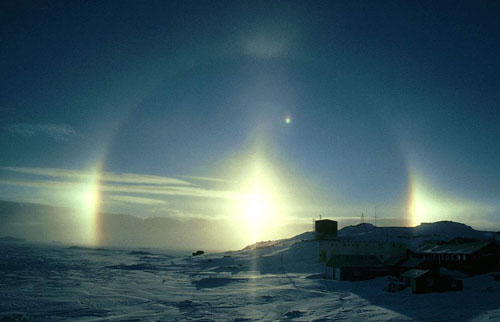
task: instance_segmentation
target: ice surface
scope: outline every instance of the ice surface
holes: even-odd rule
[[[407,289],[399,293],[389,293],[382,290],[387,284],[387,277],[362,282],[330,281],[319,278],[324,270],[324,264],[318,263],[318,243],[310,239],[313,234],[305,234],[286,240],[259,243],[238,251],[197,256],[174,254],[159,250],[71,248],[60,246],[43,246],[25,243],[0,243],[0,320],[25,321],[214,321],[435,321],[500,321],[500,283],[488,275],[464,278],[464,291],[414,295]]]

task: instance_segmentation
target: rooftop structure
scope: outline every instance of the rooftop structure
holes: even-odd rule
[[[338,225],[337,221],[326,219],[322,219],[318,220],[315,220],[314,225],[316,236],[318,239],[331,238],[335,238],[337,235],[338,229]]]
[[[475,241],[460,239],[456,239],[446,243],[442,243],[425,244],[419,247],[416,251],[416,256],[425,259],[428,265],[437,265],[464,272],[471,274],[475,274],[487,272],[496,269],[500,266],[500,243],[494,240],[475,240]]]

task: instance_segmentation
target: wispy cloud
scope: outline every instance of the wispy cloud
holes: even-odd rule
[[[207,177],[197,176],[180,176],[187,179],[190,179],[200,181],[221,182],[219,183],[232,183],[233,181],[228,180],[224,179]]]
[[[159,195],[185,197],[204,198],[238,200],[242,197],[241,193],[227,190],[207,189],[193,184],[187,181],[174,178],[166,177],[124,173],[103,172],[99,174],[100,180],[99,188],[102,192],[113,193],[120,193],[132,195]],[[1,179],[0,184],[38,188],[59,189],[78,189],[95,179],[96,174],[91,171],[74,170],[47,168],[7,167],[0,167],[0,170],[43,177],[48,177],[48,179],[35,178],[29,179],[23,178]]]
[[[190,185],[192,184],[184,180],[169,177],[146,175],[126,173],[102,172],[99,179],[103,182],[128,183],[133,184],[173,185]],[[33,175],[49,177],[64,180],[90,180],[95,177],[95,173],[91,171],[48,168],[40,168],[32,167],[34,168],[22,167],[0,167],[1,170]]]
[[[105,197],[110,200],[115,201],[134,204],[147,205],[161,205],[166,204],[166,202],[162,200],[155,199],[149,198],[139,197],[124,195],[109,195]]]
[[[222,188],[205,181],[191,182],[174,178],[126,173],[97,172],[85,170],[74,170],[51,168],[0,167],[0,199],[7,199],[14,193],[20,194],[17,199],[22,202],[32,201],[34,196],[40,198],[47,205],[68,207],[79,210],[86,209],[94,196],[98,196],[100,212],[105,212],[129,214],[140,217],[169,217],[181,219],[196,217],[208,219],[219,219],[234,215],[234,211],[239,211],[239,205],[247,196],[243,193],[236,190],[231,190],[231,184],[222,183]]]
[[[145,194],[157,194],[162,195],[177,196],[220,199],[225,199],[238,200],[242,198],[241,193],[231,191],[207,189],[192,186],[190,187],[165,187],[138,185],[116,185],[105,184],[101,185],[101,191]]]
[[[16,123],[18,124],[13,124],[7,127],[7,130],[12,133],[22,136],[28,137],[40,135],[45,135],[59,141],[67,141],[72,138],[77,136],[77,133],[71,125],[62,123],[46,123],[40,124],[20,123]]]
[[[168,186],[125,184],[100,184],[99,189],[103,192],[107,192],[124,193],[146,195],[160,195],[186,197],[221,199],[240,200],[242,197],[241,193],[230,191],[205,189],[203,188],[192,186],[188,187]],[[37,188],[62,189],[80,189],[86,185],[82,182],[57,181],[45,180],[4,179],[0,179],[0,184],[17,186],[21,186]]]

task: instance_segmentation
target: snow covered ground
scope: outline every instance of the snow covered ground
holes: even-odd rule
[[[488,275],[464,278],[464,291],[415,295],[408,289],[398,293],[389,293],[382,290],[387,283],[387,278],[358,282],[344,282],[323,280],[324,264],[318,263],[318,243],[310,240],[311,233],[287,240],[259,243],[240,251],[194,256],[155,250],[92,249],[57,246],[43,246],[26,243],[0,243],[0,320],[57,321],[65,320],[86,321],[206,321],[378,321],[500,321],[500,283]]]

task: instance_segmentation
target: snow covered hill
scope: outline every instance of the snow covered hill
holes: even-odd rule
[[[261,274],[282,272],[319,274],[324,272],[324,263],[319,263],[319,245],[313,232],[306,232],[288,239],[258,242],[246,247],[241,250],[203,256],[195,259],[203,268],[210,271],[235,273],[244,272],[252,272]],[[454,238],[490,239],[494,237],[494,232],[478,231],[464,224],[448,221],[443,221],[432,223],[425,223],[415,227],[377,227],[368,223],[345,227],[339,231],[338,238],[365,241],[391,241],[404,243],[411,249],[415,249],[425,241],[448,241]]]
[[[211,272],[216,276],[224,272],[232,275],[240,273],[254,274],[303,273],[307,273],[312,276],[324,273],[324,263],[319,263],[319,244],[313,232],[306,232],[290,238],[279,240],[258,242],[240,250],[222,253],[209,254],[191,259],[206,272]],[[454,238],[490,239],[494,237],[494,232],[478,231],[464,224],[448,221],[443,221],[432,223],[425,223],[415,227],[377,227],[368,223],[345,227],[339,231],[338,238],[365,241],[391,241],[404,243],[411,249],[415,249],[426,241],[448,241]]]
[[[464,224],[451,221],[441,221],[432,223],[423,223],[415,227],[377,227],[368,223],[359,224],[354,226],[347,226],[340,230],[338,234],[339,238],[345,238],[363,241],[392,241],[405,243],[410,249],[414,249],[425,241],[448,241],[455,238],[490,239],[494,238],[494,232],[480,231],[476,230],[471,227]]]
[[[318,263],[319,249],[318,241],[314,239],[314,233],[307,232],[291,238],[274,241],[269,241],[259,242],[248,246],[241,250],[214,254],[209,254],[198,258],[199,262],[204,268],[220,272],[225,271],[233,273],[240,272],[249,272],[261,274],[286,272],[301,273],[310,272],[319,273],[324,271],[324,264]]]

